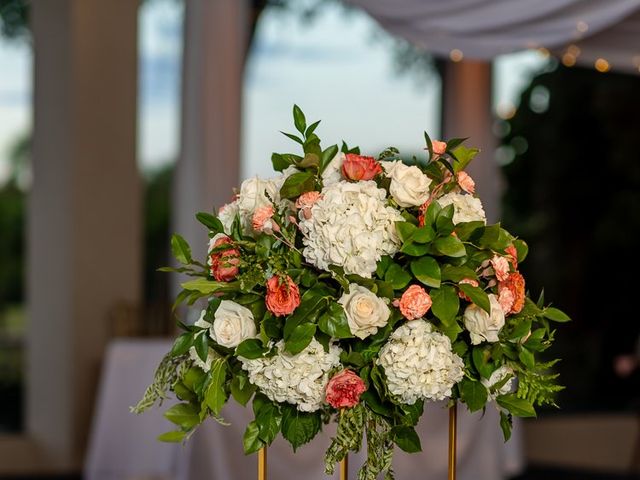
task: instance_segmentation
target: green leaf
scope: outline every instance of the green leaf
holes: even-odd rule
[[[478,346],[474,347],[473,346],[472,355],[473,364],[482,377],[489,379],[494,370],[493,365],[489,363],[489,359],[491,355],[490,351],[486,348]]]
[[[256,386],[250,383],[247,376],[243,374],[239,374],[234,376],[231,382],[230,387],[231,394],[236,401],[241,405],[245,406],[257,388]]]
[[[519,360],[529,369],[535,369],[535,356],[531,351],[524,347],[522,347],[518,355]]]
[[[520,319],[513,329],[506,337],[509,340],[518,340],[528,335],[531,330],[532,324],[532,318],[524,318]]]
[[[396,426],[391,431],[393,440],[399,448],[408,453],[415,453],[421,451],[421,442],[414,428],[409,426]]]
[[[299,144],[302,145],[304,144],[304,140],[296,135],[281,131],[280,133],[281,133],[290,139]]]
[[[272,165],[274,170],[281,172],[294,163],[290,160],[290,158],[274,152],[271,157]]]
[[[468,148],[462,145],[456,147],[452,150],[456,159],[453,166],[456,173],[465,169],[466,167],[471,161],[480,151],[479,149],[475,148]]]
[[[429,250],[430,246],[426,244],[422,244],[414,243],[412,241],[404,243],[400,250],[401,252],[411,256],[417,257],[421,257],[425,255]]]
[[[171,431],[162,434],[157,437],[158,441],[170,443],[177,443],[182,442],[185,438],[188,432],[184,431]]]
[[[429,160],[433,159],[433,146],[432,141],[430,137],[426,131],[424,131],[424,135],[427,148],[429,155]]]
[[[467,404],[469,411],[473,412],[482,409],[487,402],[488,392],[484,385],[478,381],[470,380],[469,378],[465,378],[458,384],[460,391],[461,399]]]
[[[249,359],[256,359],[262,357],[269,349],[265,347],[259,339],[255,338],[251,338],[243,340],[236,348],[235,356],[239,357],[243,357]]]
[[[473,279],[477,280],[477,275],[473,269],[469,267],[465,266],[455,266],[446,264],[442,266],[441,275],[441,280],[446,281],[452,281],[457,283],[464,279]]]
[[[164,418],[186,430],[188,430],[198,425],[200,422],[199,412],[194,405],[186,403],[180,403],[173,406],[164,413]]]
[[[280,430],[281,424],[282,416],[278,407],[272,403],[266,403],[259,411],[255,420],[259,428],[259,438],[268,445],[274,440]]]
[[[313,123],[309,126],[307,128],[305,132],[305,136],[307,137],[314,133],[316,129],[321,122],[320,120]]]
[[[384,280],[392,285],[394,290],[398,290],[402,289],[408,285],[412,278],[412,276],[396,263],[392,263],[387,270]]]
[[[484,310],[489,314],[491,310],[491,306],[489,298],[486,292],[479,287],[475,287],[471,285],[467,284],[459,284],[458,288],[464,292],[466,296],[470,298],[472,302]]]
[[[293,406],[286,404],[282,406],[283,414],[281,429],[283,437],[292,445],[294,452],[302,445],[307,443],[312,440],[321,429],[321,422],[319,413],[307,413],[299,411]]]
[[[203,362],[207,361],[209,350],[209,346],[206,331],[202,331],[204,332],[195,336],[194,340],[194,344],[196,352],[198,356]]]
[[[473,221],[471,222],[464,222],[458,223],[455,227],[455,231],[461,241],[467,241],[477,230],[485,227],[484,221]]]
[[[436,200],[429,205],[425,214],[425,225],[433,226],[439,213],[443,209]]]
[[[186,332],[177,337],[172,347],[171,354],[174,356],[179,356],[185,354],[189,350],[193,343],[193,336],[190,332]]]
[[[224,387],[226,376],[227,365],[225,360],[220,358],[213,363],[211,373],[211,379],[205,393],[205,402],[209,409],[217,416],[218,416],[227,399]]]
[[[414,225],[408,222],[404,221],[395,221],[396,230],[400,239],[403,243],[411,240],[412,236],[418,228]]]
[[[280,194],[282,198],[290,199],[298,196],[305,192],[313,190],[315,183],[315,177],[313,171],[305,171],[292,174],[285,180],[280,190]]]
[[[524,399],[518,398],[514,393],[499,396],[495,399],[499,405],[509,411],[512,415],[520,417],[536,417],[536,413],[531,403]]]
[[[322,172],[339,151],[339,147],[336,145],[332,145],[326,149],[322,152],[321,162],[322,162],[321,170]]]
[[[348,322],[343,306],[336,302],[331,302],[325,313],[321,315],[318,321],[318,326],[321,331],[333,338],[351,338],[353,336],[350,330]]]
[[[434,315],[442,321],[446,325],[450,325],[454,323],[460,307],[460,303],[458,295],[454,287],[446,285],[444,285],[440,288],[431,290],[430,294],[433,302],[432,309]]]
[[[320,158],[318,154],[314,153],[306,153],[304,157],[300,163],[298,165],[299,167],[304,168],[315,167],[319,167],[320,163]]]
[[[290,336],[285,342],[285,350],[294,355],[299,353],[309,345],[316,331],[317,325],[313,323],[304,323],[294,328]]]
[[[418,228],[413,234],[411,238],[413,242],[420,243],[422,244],[431,242],[435,238],[436,234],[433,228],[428,225]]]
[[[528,246],[525,241],[524,241],[520,239],[515,239],[513,242],[514,247],[516,248],[518,259],[517,258],[518,262],[519,263],[523,262],[526,258],[528,254]]]
[[[441,270],[437,261],[431,257],[426,256],[411,262],[410,267],[413,274],[419,281],[425,285],[435,288],[439,288],[441,281]]]
[[[560,310],[553,307],[549,307],[543,310],[543,316],[548,319],[557,322],[562,323],[571,321],[570,317]]]
[[[259,437],[259,428],[255,420],[249,423],[247,427],[243,436],[243,448],[245,454],[249,454],[254,453],[261,449],[265,444]]]
[[[219,233],[224,233],[224,228],[220,220],[213,215],[209,213],[205,212],[197,212],[196,215],[196,219],[202,224],[207,227],[212,231]]]
[[[386,255],[385,255],[377,262],[376,273],[376,274],[378,278],[383,279],[386,272],[389,267],[393,262],[390,256]]]
[[[172,253],[178,262],[184,265],[189,265],[192,260],[191,254],[191,250],[189,245],[183,237],[177,234],[173,234],[171,238],[171,245]]]
[[[505,442],[509,440],[511,436],[512,424],[512,416],[500,410],[500,426],[502,430],[504,439]]]
[[[224,292],[237,291],[239,288],[239,284],[237,281],[233,282],[219,282],[208,280],[204,278],[199,278],[181,284],[182,288],[189,291],[196,291],[204,294],[208,294],[220,292]]]
[[[293,107],[293,112],[294,124],[296,128],[300,133],[304,135],[306,128],[306,119],[304,114],[300,108],[296,104]]]
[[[450,235],[451,236],[441,237],[436,239],[433,244],[437,251],[444,255],[451,257],[456,258],[462,257],[466,255],[466,251],[464,245],[456,236]]]

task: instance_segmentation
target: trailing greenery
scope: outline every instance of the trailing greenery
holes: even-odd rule
[[[177,381],[183,377],[190,363],[185,355],[175,356],[170,353],[165,355],[156,370],[153,381],[147,388],[138,404],[130,409],[132,412],[138,414],[142,413],[150,408],[157,402],[160,404],[169,396],[168,392],[173,389]]]

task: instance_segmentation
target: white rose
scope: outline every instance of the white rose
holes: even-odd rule
[[[482,378],[481,382],[487,389],[489,393],[489,399],[494,400],[498,396],[507,394],[511,392],[514,380],[514,373],[512,369],[506,366],[502,366],[498,368],[491,374],[489,379]],[[491,388],[493,387],[505,379],[505,377],[510,377],[501,388],[491,393]]]
[[[492,294],[488,295],[490,301],[491,309],[491,314],[474,304],[467,307],[463,315],[465,328],[470,332],[472,345],[476,345],[481,343],[485,340],[488,342],[493,343],[498,341],[498,335],[505,322],[505,315],[496,296]]]
[[[214,315],[214,320],[210,330],[210,337],[217,343],[222,346],[230,348],[234,348],[240,344],[243,340],[255,337],[257,332],[253,316],[250,310],[232,301],[226,300],[222,300]]]
[[[399,206],[404,207],[418,206],[424,204],[430,196],[429,188],[431,184],[431,179],[416,166],[409,166],[399,161],[390,162],[388,161],[381,162],[386,174],[391,180],[389,191],[393,198]]]
[[[481,201],[477,198],[471,195],[458,193],[454,192],[450,192],[437,199],[438,204],[443,208],[453,203],[454,208],[453,223],[456,224],[464,222],[479,221],[486,222],[486,216]]]
[[[231,235],[232,226],[235,219],[239,212],[238,200],[237,200],[225,205],[219,209],[218,214],[219,219],[223,225],[224,231],[227,235]]]
[[[385,300],[377,296],[365,287],[355,284],[349,284],[349,293],[344,293],[338,301],[343,307],[346,315],[351,333],[357,337],[363,339],[370,335],[375,334],[380,327],[384,327],[387,323],[390,315],[390,311]]]
[[[242,182],[240,189],[240,193],[237,201],[243,232],[249,235],[253,232],[252,223],[252,218],[256,209],[270,205],[272,205],[272,201],[276,203],[280,202],[278,181],[273,179],[261,179],[257,177],[253,177]]]
[[[321,176],[325,187],[339,182],[343,179],[341,171],[344,161],[346,157],[344,153],[338,152],[325,168]]]

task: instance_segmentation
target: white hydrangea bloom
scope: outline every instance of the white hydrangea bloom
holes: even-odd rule
[[[443,400],[451,395],[452,387],[464,377],[464,364],[462,359],[451,350],[451,343],[448,337],[438,332],[434,331],[432,325],[423,319],[418,319],[406,323],[393,332],[388,341],[380,350],[378,362],[385,370],[389,391],[404,403],[413,404],[420,398],[428,400]]]
[[[312,206],[310,219],[302,219],[299,225],[305,247],[303,254],[307,261],[322,270],[328,270],[329,265],[342,266],[346,274],[356,274],[369,279],[376,268],[377,261],[384,255],[394,255],[397,251],[400,243],[396,231],[395,222],[404,220],[399,211],[387,205],[385,189],[379,189],[374,181],[362,181],[353,183],[341,181],[323,188],[321,198]]]
[[[209,346],[207,358],[205,362],[202,361],[197,353],[195,347],[190,347],[189,352],[189,358],[193,361],[194,365],[200,368],[206,372],[210,372],[213,361],[217,358],[220,356]]]
[[[454,192],[450,192],[437,199],[438,204],[443,208],[453,203],[454,208],[453,223],[456,224],[464,222],[479,221],[486,222],[486,215],[481,202],[480,199],[471,195]]]
[[[486,387],[489,392],[489,396],[490,400],[494,400],[498,396],[507,394],[511,392],[514,385],[515,376],[513,370],[506,366],[501,366],[492,373],[489,379],[482,378],[481,383]],[[491,387],[501,382],[506,376],[511,376],[502,387],[495,392],[490,391]]]
[[[325,352],[324,348],[316,339],[312,339],[311,343],[301,352],[295,355],[285,352],[283,339],[276,344],[277,354],[273,356],[255,359],[249,359],[238,357],[244,369],[248,372],[250,382],[258,387],[270,400],[278,402],[285,402],[295,405],[299,411],[313,412],[317,410],[323,405],[326,386],[329,380],[329,371],[339,366],[341,349],[335,345],[330,345],[329,352]]]

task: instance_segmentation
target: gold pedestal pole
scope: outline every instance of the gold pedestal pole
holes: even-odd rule
[[[449,437],[448,460],[448,480],[456,480],[456,446],[457,438],[456,440],[457,420],[457,403],[454,403],[449,410]]]
[[[261,448],[258,452],[258,480],[267,480],[267,446]]]
[[[348,480],[348,453],[340,463],[340,480]]]

